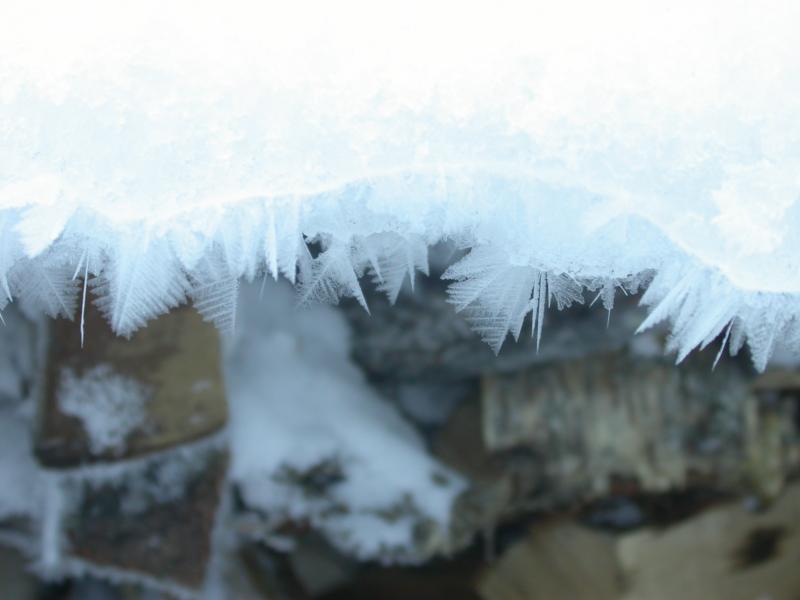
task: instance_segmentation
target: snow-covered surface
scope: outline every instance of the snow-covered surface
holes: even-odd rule
[[[147,415],[146,406],[152,395],[152,390],[137,380],[117,373],[107,364],[100,364],[79,375],[69,368],[62,370],[57,395],[59,407],[63,413],[78,418],[87,434],[92,452],[97,454],[109,451],[120,452],[124,451],[127,437],[145,424]]]
[[[656,317],[673,320],[680,354],[728,331],[732,348],[749,339],[757,366],[763,367],[776,340],[798,348],[800,187],[800,46],[795,42],[800,5],[795,1],[702,3],[680,0],[656,6],[631,0],[505,3],[487,2],[333,3],[137,2],[124,7],[93,1],[41,4],[11,0],[0,7],[0,282],[5,293],[49,313],[75,314],[82,273],[93,277],[95,293],[117,331],[125,335],[189,295],[198,299],[207,317],[228,327],[238,278],[301,271],[301,298],[329,300],[343,293],[360,297],[357,276],[368,270],[391,297],[407,273],[426,269],[425,246],[445,238],[481,250],[480,259],[457,268],[461,289],[457,298],[495,349],[507,329],[516,334],[523,317],[575,285],[603,289],[608,304],[614,284],[650,269],[656,276],[647,299]],[[302,238],[320,241],[325,252],[311,261]]]
[[[424,546],[437,537],[445,544],[452,502],[465,485],[459,476],[435,461],[426,451],[422,440],[391,404],[376,394],[349,359],[349,332],[342,314],[324,305],[296,311],[290,286],[269,284],[260,299],[258,286],[243,288],[240,329],[226,351],[225,368],[231,413],[232,481],[237,484],[247,505],[264,512],[275,524],[287,519],[315,524],[337,547],[363,558],[389,560],[420,560],[429,552],[444,550]],[[414,537],[427,520],[433,526],[427,539]]]

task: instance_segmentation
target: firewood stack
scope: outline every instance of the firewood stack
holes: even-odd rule
[[[694,354],[677,367],[664,355],[662,331],[624,342],[618,331],[602,339],[606,321],[579,308],[548,321],[551,345],[539,355],[530,343],[493,359],[453,312],[419,300],[438,293],[423,287],[415,298],[401,296],[397,312],[385,311],[373,297],[371,322],[344,305],[354,331],[353,354],[376,396],[419,437],[435,469],[425,481],[444,490],[437,477],[461,478],[444,527],[405,514],[417,511],[412,490],[397,511],[359,512],[338,495],[352,465],[333,445],[303,472],[287,463],[250,481],[229,462],[228,394],[254,393],[257,408],[262,388],[225,385],[223,373],[249,359],[258,375],[257,332],[246,352],[223,354],[219,333],[190,307],[179,308],[149,324],[128,340],[114,336],[102,314],[88,304],[82,334],[80,321],[52,321],[20,329],[19,339],[47,341],[28,344],[29,364],[40,366],[18,381],[1,380],[3,394],[36,398],[35,412],[4,403],[0,429],[19,451],[0,466],[0,471],[14,474],[31,501],[0,505],[0,542],[35,558],[36,573],[53,582],[72,581],[62,592],[54,582],[54,598],[93,597],[140,600],[145,590],[159,598],[227,598],[283,600],[452,597],[473,600],[658,600],[670,598],[796,599],[800,586],[793,563],[799,542],[794,532],[799,508],[800,437],[798,433],[800,379],[790,367],[757,375],[745,361],[725,359],[714,365],[714,353]],[[325,521],[357,523],[366,514],[384,535],[396,527],[397,547],[377,548],[367,561],[333,536]],[[323,508],[311,515],[276,509],[287,505],[257,494],[262,486],[272,494],[299,494]],[[633,303],[621,303],[612,319],[627,336],[639,317]],[[288,342],[284,331],[264,347],[302,354],[306,337]],[[435,338],[420,346],[425,334],[413,324],[431,320],[450,319],[427,332]],[[408,523],[413,523],[410,547],[399,557]],[[33,442],[24,442],[24,423],[33,422]],[[361,493],[370,494],[370,481],[359,480]],[[23,480],[22,475],[33,468],[40,479]],[[391,360],[390,369],[365,349]],[[390,414],[384,405],[373,417]],[[261,419],[263,410],[244,414]],[[263,422],[247,430],[259,434]],[[24,577],[19,586],[36,586]]]
[[[204,586],[213,555],[212,540],[223,501],[227,459],[225,432],[227,413],[217,331],[190,307],[179,308],[151,323],[128,340],[117,337],[95,307],[87,306],[84,341],[77,323],[59,319],[50,323],[42,391],[36,420],[35,453],[48,478],[46,521],[42,529],[42,568],[50,577],[87,573],[117,581],[132,581],[182,597],[194,597]]]

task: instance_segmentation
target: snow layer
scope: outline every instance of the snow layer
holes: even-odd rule
[[[447,237],[482,253],[455,271],[457,299],[495,350],[530,311],[538,318],[549,299],[577,298],[572,285],[600,290],[609,306],[615,285],[646,271],[656,275],[647,297],[655,319],[671,319],[679,354],[725,334],[734,348],[749,339],[756,365],[763,368],[776,341],[800,349],[798,244],[800,175],[800,48],[795,41],[800,5],[793,1],[702,3],[680,0],[656,6],[639,2],[415,3],[254,3],[156,2],[148,0],[122,8],[99,2],[43,3],[4,2],[0,12],[0,283],[6,294],[52,314],[75,314],[80,285],[73,274],[86,274],[117,332],[125,334],[190,296],[210,320],[230,326],[238,278],[283,273],[293,280],[300,266],[302,299],[331,300],[344,293],[361,298],[357,277],[368,270],[391,297],[409,272],[426,269],[425,246]],[[303,240],[320,241],[325,252],[311,260]]]
[[[324,305],[296,311],[290,286],[270,284],[259,302],[257,286],[243,289],[241,328],[236,338],[230,341],[224,364],[231,412],[231,479],[239,488],[246,505],[265,513],[277,525],[287,519],[314,524],[337,546],[364,559],[419,560],[445,548],[451,505],[465,484],[460,477],[429,456],[419,435],[386,400],[375,394],[349,359],[349,332],[342,314]],[[429,527],[429,535],[420,535],[423,526]]]

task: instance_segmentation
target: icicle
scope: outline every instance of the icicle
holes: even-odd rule
[[[85,322],[85,312],[87,295],[88,281],[89,261],[87,256],[85,267],[83,291],[81,313],[81,322],[80,326],[81,340],[81,348],[85,347],[84,346]]]
[[[532,303],[533,326],[536,333],[536,341],[537,353],[539,349],[542,331],[545,307],[545,303],[544,298],[547,293],[547,278],[546,274],[540,272],[537,277],[534,287]]]
[[[87,258],[88,252],[89,251],[84,251],[79,260],[72,278],[73,282],[76,279],[80,271],[83,264],[84,259]]]
[[[9,302],[13,301],[13,300],[10,289],[7,279],[7,277],[3,276],[2,279],[2,283],[4,291]]]
[[[715,369],[722,355],[729,338],[733,324],[734,320],[731,320],[728,326],[724,337],[719,350],[712,366],[712,371]]]
[[[272,276],[277,282],[279,269],[278,262],[278,253],[277,232],[275,220],[274,208],[272,205],[268,212],[267,234],[265,244],[265,251],[267,263],[267,270]]]
[[[259,292],[259,300],[263,299],[264,292],[267,280],[268,274],[269,276],[269,271],[265,270],[264,277],[263,277]],[[276,282],[277,280],[277,275],[275,278]]]

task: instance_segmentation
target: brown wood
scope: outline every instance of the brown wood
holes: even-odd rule
[[[49,468],[70,468],[85,464],[133,458],[202,438],[222,428],[228,419],[221,366],[219,336],[213,325],[204,322],[192,307],[184,306],[160,317],[135,333],[130,340],[116,336],[98,310],[90,305],[86,305],[86,339],[82,349],[79,323],[61,319],[50,322],[49,345],[44,375],[45,380],[38,413],[35,452],[40,462]],[[79,419],[63,413],[59,408],[58,391],[62,370],[71,369],[78,375],[98,365],[109,365],[115,372],[135,379],[153,389],[153,396],[147,406],[147,425],[130,435],[123,454],[92,452],[87,435]]]
[[[131,503],[131,496],[143,493],[139,489],[155,476],[154,470],[160,468],[172,469],[166,462],[187,460],[179,457],[170,457],[144,471],[127,474],[117,480],[103,484],[81,482],[81,498],[64,522],[71,555],[101,568],[106,567],[147,576],[198,591],[205,581],[206,571],[212,552],[212,533],[223,490],[227,460],[226,454],[207,449],[204,457],[193,457],[194,465],[178,464],[179,469],[192,468],[193,472],[184,483],[181,493],[164,501],[150,498],[147,504],[137,509],[135,503]]]

